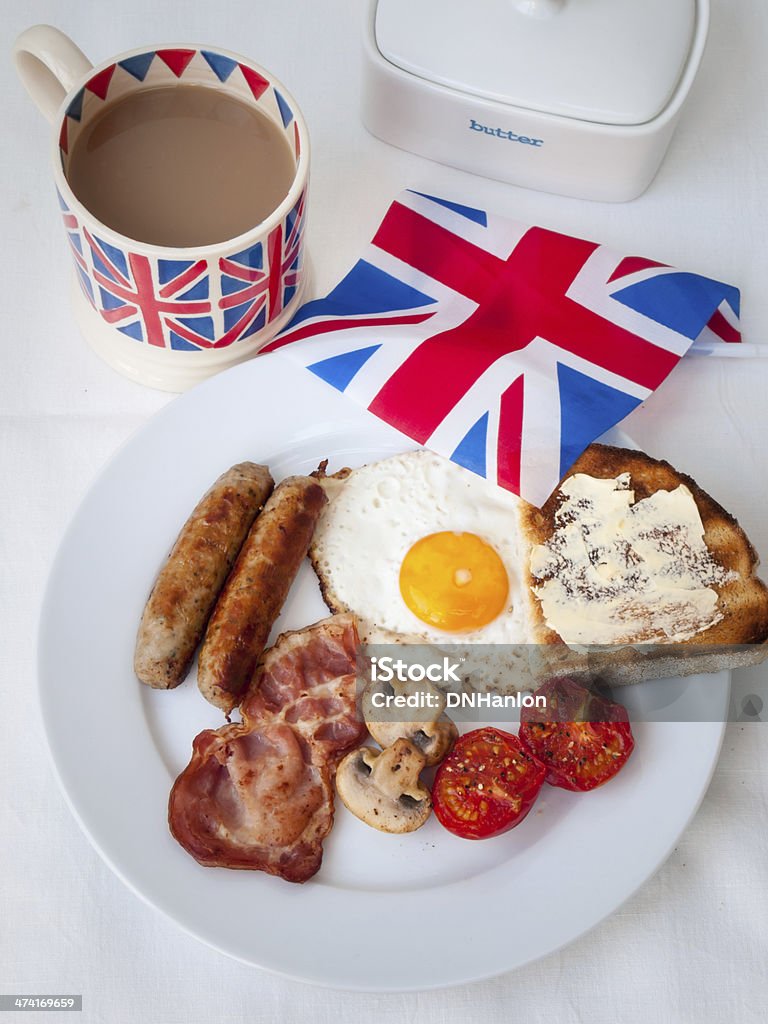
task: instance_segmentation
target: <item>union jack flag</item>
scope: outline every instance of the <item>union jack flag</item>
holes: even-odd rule
[[[363,258],[326,298],[306,303],[283,332],[262,351],[280,350],[412,439],[541,506],[580,453],[657,389],[697,337],[739,341],[739,291],[731,286],[639,257],[626,257],[597,244],[488,214],[484,211],[420,193],[405,192],[392,204]]]

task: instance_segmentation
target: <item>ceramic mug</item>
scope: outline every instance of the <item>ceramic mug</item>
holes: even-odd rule
[[[40,25],[26,30],[15,43],[14,58],[21,81],[54,128],[53,173],[74,267],[73,300],[77,325],[93,349],[110,365],[135,381],[165,390],[180,391],[206,377],[254,354],[288,322],[300,303],[307,284],[303,249],[310,146],[305,122],[292,96],[272,74],[245,58],[222,49],[196,46],[166,46],[130,50],[94,68],[71,40],[55,28]],[[109,104],[133,91],[183,83],[209,86],[255,106],[285,133],[295,159],[295,175],[288,195],[267,219],[240,235],[220,243],[181,248],[147,244],[119,234],[96,219],[73,193],[67,181],[68,157],[80,131]]]

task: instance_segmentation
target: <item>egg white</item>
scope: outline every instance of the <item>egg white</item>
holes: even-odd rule
[[[350,610],[359,617],[361,638],[373,642],[424,642],[448,644],[519,644],[527,642],[526,599],[521,572],[524,549],[518,522],[519,498],[439,455],[422,450],[397,455],[352,471],[342,484],[329,480],[329,501],[318,523],[311,550],[312,561],[331,610]],[[494,548],[506,568],[510,587],[506,608],[486,626],[470,632],[443,631],[421,621],[407,606],[400,592],[399,578],[402,561],[413,544],[424,536],[443,531],[472,532]]]

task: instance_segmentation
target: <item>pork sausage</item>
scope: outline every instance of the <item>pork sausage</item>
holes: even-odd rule
[[[267,467],[246,462],[232,467],[220,476],[199,502],[182,528],[167,561],[159,573],[144,610],[135,646],[134,669],[140,681],[154,688],[168,689],[178,686],[186,675],[219,593],[253,522],[272,491],[274,482]]]
[[[317,522],[327,499],[322,486],[312,477],[289,477],[278,485],[251,529],[217,602],[206,631],[198,662],[198,686],[208,701],[228,713],[237,705],[245,692],[293,581],[306,554]]]

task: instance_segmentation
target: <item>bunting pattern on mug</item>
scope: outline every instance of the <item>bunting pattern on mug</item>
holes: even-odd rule
[[[68,154],[73,134],[82,120],[85,103],[112,101],[137,84],[149,79],[154,86],[184,78],[192,84],[221,83],[226,82],[262,104],[270,103],[291,139],[296,157],[300,155],[300,139],[292,108],[281,91],[270,83],[257,69],[229,55],[208,49],[169,48],[139,52],[98,70],[75,95],[69,105],[63,120],[59,140],[59,147],[65,160]]]

